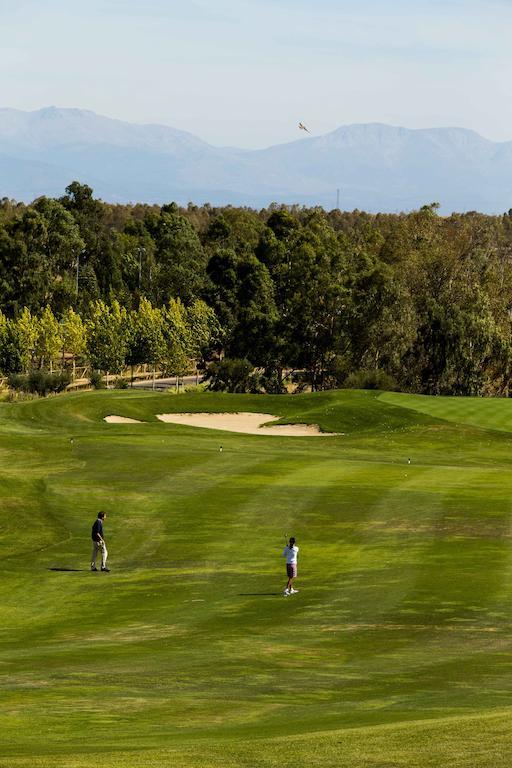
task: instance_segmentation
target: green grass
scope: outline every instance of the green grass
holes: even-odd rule
[[[179,396],[138,392],[82,393],[16,404],[0,403],[0,768],[103,768],[273,766],[430,767],[506,768],[512,740],[512,461],[512,401],[436,398],[349,391],[285,397],[190,394]],[[167,411],[242,411],[274,412],[285,422],[309,422],[344,435],[322,438],[263,437],[163,424],[154,415]],[[101,507],[108,512],[106,527],[112,573],[88,572],[90,526]],[[283,599],[284,569],[280,556],[284,532],[295,535],[301,548],[297,597]],[[106,425],[102,418],[110,413],[140,419],[144,425]]]

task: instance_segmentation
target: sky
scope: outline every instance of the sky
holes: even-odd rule
[[[0,0],[0,106],[31,110],[47,106],[78,107],[132,122],[157,122],[191,132],[214,145],[257,148],[299,139],[297,124],[302,120],[316,136],[350,123],[380,122],[408,127],[458,126],[473,129],[492,140],[512,140],[512,45],[512,0],[253,0],[15,0]]]

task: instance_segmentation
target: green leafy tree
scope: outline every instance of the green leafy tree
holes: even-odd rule
[[[171,297],[178,298],[187,303],[200,296],[204,283],[204,272],[206,264],[206,257],[199,238],[193,227],[185,217],[179,214],[177,206],[172,205],[164,207],[154,230],[158,268],[155,285],[157,298],[160,303],[166,303]]]
[[[127,363],[132,366],[139,363],[150,363],[154,365],[165,357],[166,345],[164,335],[164,318],[161,310],[152,306],[149,300],[142,298],[138,309],[130,313],[130,330],[129,341],[126,359]]]
[[[210,363],[205,374],[205,379],[208,383],[208,389],[215,391],[225,391],[233,393],[240,393],[253,392],[257,391],[257,378],[254,373],[254,368],[250,361],[246,359],[224,359],[226,360]]]
[[[15,322],[16,329],[15,334],[19,340],[23,370],[27,370],[32,366],[36,352],[36,346],[39,332],[38,329],[37,319],[33,316],[28,308],[24,307],[20,315]]]
[[[230,244],[232,234],[232,230],[225,217],[221,214],[211,221],[205,234],[204,241],[207,246],[226,247]]]
[[[29,310],[25,308],[17,320],[7,319],[2,313],[0,321],[0,371],[4,374],[14,374],[26,372],[31,368],[35,352],[35,345],[37,338],[37,325]]]
[[[278,211],[269,218],[270,227],[261,239],[257,251],[260,258],[265,264],[273,281],[277,318],[274,324],[272,348],[273,360],[268,367],[274,367],[278,386],[282,385],[282,367],[305,369],[313,388],[320,388],[324,386],[325,373],[333,355],[338,354],[343,342],[346,296],[345,260],[342,247],[327,218],[316,210],[300,224],[284,211]]]
[[[93,303],[91,307],[91,315],[87,322],[87,351],[90,362],[93,369],[104,371],[107,375],[111,373],[120,374],[125,366],[128,343],[128,327],[126,310],[115,301],[110,306],[101,300]]]
[[[77,300],[78,307],[85,311],[91,302],[102,296],[103,300],[110,299],[113,292],[118,298],[123,295],[125,288],[122,277],[122,249],[116,228],[113,224],[111,207],[94,198],[92,188],[87,185],[74,181],[66,189],[66,195],[59,201],[73,217],[79,229],[84,246],[77,256],[80,260],[79,269],[79,290]]]
[[[187,309],[186,315],[187,319],[189,342],[189,352],[191,356],[197,358],[201,357],[207,358],[213,346],[219,343],[222,337],[222,330],[215,313],[213,309],[202,300],[196,298]]]
[[[53,279],[51,294],[48,298],[54,310],[59,311],[74,301],[76,297],[75,267],[76,261],[85,246],[85,242],[81,236],[79,228],[70,212],[58,201],[45,197],[41,197],[34,203],[33,208],[47,221],[47,237],[43,247],[43,251],[51,267]]]
[[[231,341],[227,351],[230,357],[247,358],[256,366],[268,365],[271,360],[274,329],[278,316],[274,295],[274,286],[267,267],[258,260],[256,256],[252,255],[240,259],[237,266],[238,280],[236,325],[232,332]]]
[[[4,368],[3,361],[5,364],[5,352],[7,348],[9,321],[0,309],[0,374],[4,372]]]
[[[12,320],[7,320],[0,338],[0,370],[4,375],[13,374],[19,374],[27,370],[26,351],[23,344],[23,340],[16,322]]]
[[[238,306],[238,264],[239,258],[233,249],[227,248],[218,248],[213,251],[206,268],[207,278],[205,292],[208,304],[213,308],[218,319],[228,338],[230,337],[237,322],[236,318]]]
[[[155,243],[142,220],[128,222],[123,232],[118,235],[118,243],[121,253],[122,280],[128,289],[134,297],[145,296],[152,300],[153,296],[154,279],[156,274],[155,249]]]
[[[12,313],[16,313],[24,305],[35,311],[51,299],[53,280],[53,266],[45,252],[48,235],[48,224],[44,217],[35,210],[26,209],[21,216],[10,223],[8,229],[8,236],[0,240],[1,251],[0,256],[4,272],[9,274],[10,291],[3,304]]]
[[[165,348],[162,363],[166,372],[181,378],[188,372],[193,351],[193,343],[189,326],[186,306],[178,299],[172,299],[163,310]]]
[[[86,326],[80,315],[75,312],[73,308],[69,308],[64,314],[61,321],[61,330],[63,351],[72,355],[73,374],[73,381],[76,375],[76,359],[85,353],[87,344],[87,335]]]
[[[64,305],[72,299],[72,285],[71,272],[75,256],[83,246],[79,231],[72,217],[59,202],[41,197],[31,208],[25,209],[21,215],[11,220],[6,226],[0,238],[0,272],[4,277],[8,275],[8,286],[3,305],[15,312],[22,306],[27,306],[33,311],[37,311],[46,304]]]
[[[8,324],[7,318],[1,310],[0,311],[0,344],[6,332],[7,326],[7,322]]]
[[[49,307],[45,307],[42,314],[37,318],[35,318],[36,333],[35,346],[35,355],[39,357],[39,368],[49,367],[50,373],[53,373],[53,361],[59,354],[62,348],[63,342],[60,326],[52,311]]]

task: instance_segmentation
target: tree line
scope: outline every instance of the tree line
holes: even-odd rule
[[[0,370],[8,374],[27,373],[35,369],[52,371],[56,364],[61,371],[68,366],[70,358],[74,370],[77,359],[86,359],[93,370],[116,374],[122,373],[126,367],[142,363],[158,366],[162,373],[182,377],[190,370],[191,360],[202,359],[219,339],[220,329],[213,310],[202,300],[195,298],[187,308],[179,299],[172,299],[162,308],[154,307],[148,299],[141,297],[138,308],[129,310],[116,300],[107,305],[102,299],[91,302],[85,321],[71,306],[58,319],[48,305],[40,314],[35,315],[25,306],[17,317],[9,318],[0,310]]]
[[[241,372],[259,371],[259,386],[271,392],[282,392],[285,374],[292,370],[314,389],[353,386],[397,387],[406,391],[434,394],[509,395],[512,357],[512,213],[492,217],[474,212],[440,217],[435,203],[408,214],[373,214],[274,205],[258,211],[243,207],[115,205],[96,200],[89,186],[73,182],[60,199],[41,198],[28,205],[5,199],[0,202],[0,368],[4,373],[30,364],[45,365],[53,358],[42,330],[36,342],[24,329],[35,316],[41,328],[56,323],[53,345],[75,354],[66,327],[82,322],[87,338],[82,350],[95,368],[114,371],[124,364],[159,361],[165,370],[174,371],[189,357],[223,358]]]

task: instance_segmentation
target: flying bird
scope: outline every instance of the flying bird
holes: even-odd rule
[[[298,126],[300,130],[303,130],[309,133],[310,133],[309,129],[301,122],[299,122]]]

